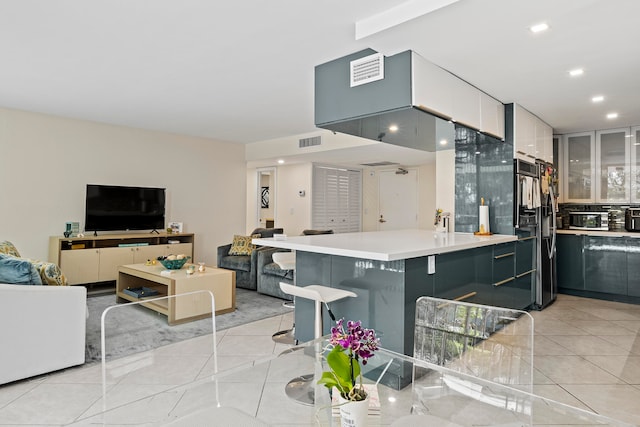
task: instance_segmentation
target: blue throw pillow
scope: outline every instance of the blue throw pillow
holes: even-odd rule
[[[35,285],[42,285],[42,281],[36,268],[27,260],[4,254],[0,254],[0,283],[12,284]]]

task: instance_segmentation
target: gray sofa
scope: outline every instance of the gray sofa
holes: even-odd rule
[[[257,292],[291,301],[292,297],[282,292],[279,285],[281,281],[289,284],[293,284],[293,270],[283,270],[274,262],[272,257],[275,252],[289,252],[285,249],[265,247],[258,250],[257,270],[258,274],[257,281]]]
[[[232,243],[217,247],[217,267],[236,271],[236,287],[253,290],[257,290],[257,265],[259,252],[265,248],[261,247],[256,248],[250,255],[229,255],[229,251],[232,245]],[[278,234],[284,233],[282,228],[258,228],[252,231],[251,235],[259,235],[263,238],[273,237],[273,233]]]

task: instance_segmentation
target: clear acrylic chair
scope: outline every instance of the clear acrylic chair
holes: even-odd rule
[[[103,399],[102,404],[102,411],[107,411],[120,404],[124,400],[141,399],[167,390],[176,389],[182,386],[218,373],[218,367],[216,343],[215,299],[212,291],[201,290],[169,296],[151,297],[132,302],[113,305],[103,311],[101,319],[101,358]],[[201,320],[194,339],[193,325],[186,323],[168,326],[166,316],[144,307],[147,304],[167,306],[178,302],[182,306],[193,304],[194,309],[209,311],[212,315]]]
[[[414,339],[414,357],[423,360],[496,383],[507,385],[531,393],[533,389],[533,360],[534,326],[533,317],[525,311],[429,297],[422,297],[417,300]]]

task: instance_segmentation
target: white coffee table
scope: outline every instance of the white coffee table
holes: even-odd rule
[[[154,296],[171,296],[201,290],[208,290],[213,292],[215,299],[215,315],[231,312],[235,310],[235,271],[206,266],[204,273],[197,271],[189,276],[186,266],[178,270],[170,270],[170,273],[161,273],[166,270],[160,263],[155,265],[135,264],[120,266],[116,287],[117,302],[136,301],[144,301],[144,298],[138,298],[124,292],[124,289],[144,287],[156,290],[158,294]],[[167,316],[170,325],[201,319],[211,315],[211,299],[203,293],[181,297],[149,302],[141,305]]]

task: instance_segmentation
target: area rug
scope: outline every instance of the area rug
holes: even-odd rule
[[[119,310],[115,309],[108,312],[107,343],[106,355],[108,360],[207,334],[212,332],[212,323],[210,318],[195,321],[173,326],[168,326],[167,317],[144,307],[134,305]],[[236,288],[236,311],[216,316],[216,330],[222,330],[279,315],[290,313],[291,309],[283,306],[283,300],[248,290]],[[116,304],[116,298],[114,294],[94,296],[87,298],[89,316],[87,320],[86,341],[86,363],[100,362],[101,358],[101,315],[106,308]],[[108,331],[114,331],[113,335]]]

